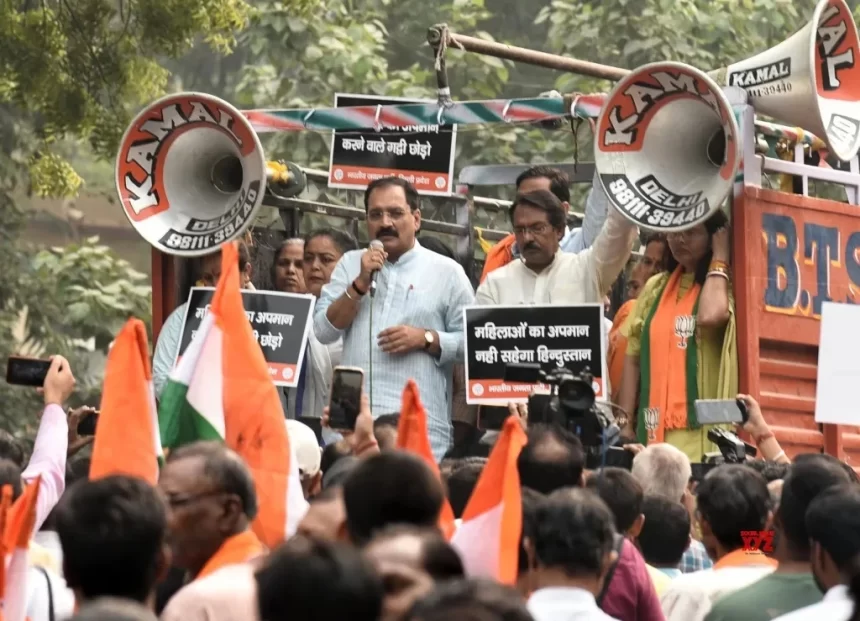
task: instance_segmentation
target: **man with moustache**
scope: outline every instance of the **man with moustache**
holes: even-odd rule
[[[569,305],[601,302],[628,261],[638,228],[615,209],[610,209],[605,223],[592,246],[577,254],[565,253],[560,250],[559,244],[565,233],[565,210],[560,200],[549,190],[535,190],[517,195],[509,210],[517,245],[521,250],[521,260],[514,261],[490,273],[478,289],[475,303],[486,305],[544,304]],[[594,185],[593,194],[601,195],[604,191],[599,183]]]
[[[335,268],[330,283],[324,286],[315,309],[314,330],[319,342],[329,344],[343,337],[343,364],[365,369],[365,391],[370,398],[373,413],[399,411],[404,384],[412,377],[421,388],[421,397],[428,414],[428,429],[434,455],[440,460],[451,442],[450,412],[452,369],[455,361],[462,359],[464,353],[463,308],[475,300],[472,287],[461,266],[453,260],[423,248],[415,238],[421,222],[418,192],[410,183],[396,176],[374,180],[365,191],[365,205],[369,237],[382,242],[383,248],[346,252]],[[377,272],[375,296],[370,295],[373,272]]]

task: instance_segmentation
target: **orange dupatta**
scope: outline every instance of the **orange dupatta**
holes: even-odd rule
[[[228,565],[245,563],[263,554],[266,550],[253,530],[249,529],[227,539],[203,567],[199,574],[195,576],[195,580],[203,578]]]
[[[627,347],[627,339],[621,330],[636,303],[634,298],[624,303],[616,313],[613,324],[608,336],[608,370],[613,402],[617,400],[617,395],[620,390]]]
[[[643,327],[641,350],[641,394],[637,430],[640,442],[644,444],[664,441],[665,430],[686,429],[695,424],[695,416],[692,405],[697,397],[697,365],[696,316],[701,285],[695,283],[679,298],[681,279],[684,273],[680,265],[670,277]]]

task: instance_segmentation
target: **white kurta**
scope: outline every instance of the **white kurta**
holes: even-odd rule
[[[571,305],[603,302],[604,297],[624,268],[630,256],[638,231],[637,227],[610,206],[605,224],[591,247],[577,254],[566,253],[558,251],[552,264],[538,274],[528,268],[522,260],[516,260],[491,272],[477,290],[475,305],[504,305],[537,304]]]

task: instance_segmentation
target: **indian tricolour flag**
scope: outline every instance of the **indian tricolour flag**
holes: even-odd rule
[[[200,440],[223,441],[243,458],[253,472],[260,510],[253,528],[264,544],[272,548],[294,533],[307,508],[300,482],[297,461],[291,451],[280,400],[269,375],[265,360],[244,310],[239,285],[237,248],[231,243],[222,248],[222,272],[209,311],[170,377],[159,404],[159,423],[163,447],[170,449]]]

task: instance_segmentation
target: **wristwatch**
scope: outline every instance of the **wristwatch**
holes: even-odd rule
[[[425,350],[430,348],[433,344],[435,340],[435,337],[432,331],[428,330],[424,334],[425,343],[424,348]]]

